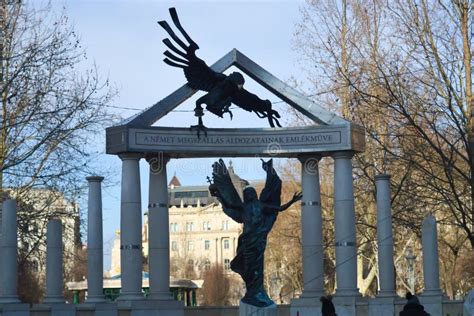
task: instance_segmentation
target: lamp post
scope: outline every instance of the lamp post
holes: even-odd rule
[[[406,248],[405,259],[407,260],[408,268],[408,285],[411,293],[415,295],[415,284],[414,267],[414,263],[417,257],[418,256],[414,255],[413,250],[411,246],[410,246]]]

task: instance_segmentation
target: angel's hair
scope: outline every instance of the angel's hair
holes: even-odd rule
[[[245,187],[244,188],[243,192],[244,202],[249,201],[255,200],[258,199],[257,193],[254,187],[249,185]]]

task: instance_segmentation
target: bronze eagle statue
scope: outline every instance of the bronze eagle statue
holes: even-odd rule
[[[229,113],[231,120],[233,115],[230,109],[232,103],[249,112],[253,111],[261,118],[267,118],[271,127],[281,126],[278,120],[280,116],[278,112],[272,109],[272,103],[268,100],[263,100],[243,88],[245,80],[242,74],[238,72],[234,72],[229,75],[222,74],[214,71],[201,59],[197,57],[195,51],[200,48],[185,31],[180,22],[175,8],[170,8],[169,10],[173,23],[187,42],[187,43],[180,39],[166,21],[159,21],[160,26],[168,33],[170,37],[176,44],[166,37],[163,42],[169,49],[164,52],[165,57],[163,61],[167,64],[174,67],[182,68],[189,85],[192,89],[205,91],[208,93],[196,100],[196,106],[194,112],[198,119],[198,124],[191,126],[191,130],[197,130],[198,138],[202,130],[207,137],[207,129],[203,124],[202,117],[204,113],[202,105],[205,104],[208,111],[222,118],[225,113]]]

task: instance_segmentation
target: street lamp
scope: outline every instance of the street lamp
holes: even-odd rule
[[[407,260],[408,268],[408,285],[411,293],[415,295],[415,284],[414,267],[414,263],[417,257],[418,256],[414,255],[413,250],[411,246],[410,246],[406,248],[405,259]]]

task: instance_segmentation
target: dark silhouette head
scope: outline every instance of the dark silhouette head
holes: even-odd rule
[[[244,202],[252,202],[257,200],[258,199],[256,190],[255,189],[255,188],[249,186],[244,189],[243,194]]]
[[[229,80],[235,83],[239,88],[240,89],[242,88],[245,82],[245,80],[242,74],[238,72],[233,72],[228,76],[228,80]]]
[[[408,291],[405,296],[406,299],[409,300],[412,298],[413,298],[413,294],[412,293]]]

